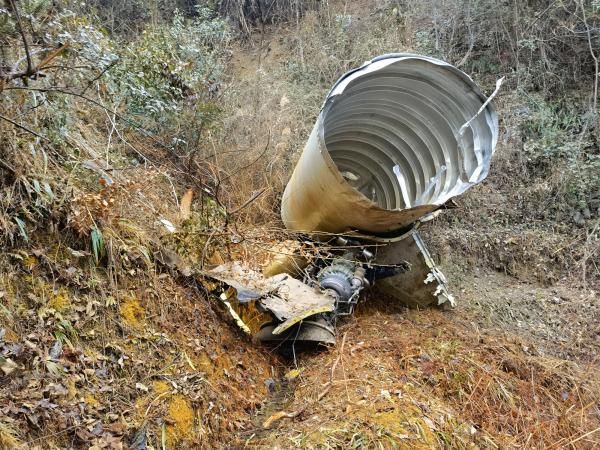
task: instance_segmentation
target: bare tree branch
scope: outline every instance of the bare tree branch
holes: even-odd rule
[[[146,130],[131,120],[112,110],[104,105],[100,102],[80,93],[71,91],[64,87],[52,87],[48,88],[19,86],[10,86],[5,90],[23,90],[43,92],[55,92],[80,98],[108,112],[129,125],[141,132],[159,146],[172,152],[172,148],[153,136]],[[212,197],[216,197],[216,194],[204,183],[197,177],[192,174],[182,171],[172,160],[168,160],[175,170],[186,175],[204,192]],[[125,142],[140,156],[158,168],[158,163],[135,147],[131,143]],[[7,119],[16,126],[20,125]],[[20,128],[26,129],[21,126]],[[32,131],[27,129],[27,131]]]
[[[29,76],[33,74],[33,64],[31,56],[27,39],[22,26],[20,15],[19,11],[14,1],[15,0],[8,0],[15,17],[17,29],[22,39],[27,60],[27,70],[24,76]]]
[[[594,50],[592,43],[591,31],[588,23],[586,14],[585,7],[583,0],[579,0],[579,6],[581,7],[583,18],[583,22],[586,28],[587,40],[590,54],[594,62],[595,69],[594,84],[593,89],[592,110],[594,114],[597,114],[597,99],[598,95],[599,73],[599,59]]]
[[[2,115],[0,115],[0,119],[4,120],[10,123],[16,127],[30,133],[31,134],[43,140],[50,142],[50,140],[46,137],[34,131],[23,125],[16,122],[9,118]]]

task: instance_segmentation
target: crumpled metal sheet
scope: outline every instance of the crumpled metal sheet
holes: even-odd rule
[[[274,277],[268,279],[264,277],[258,272],[243,266],[238,261],[235,261],[218,266],[212,270],[201,272],[204,275],[222,282],[235,290],[238,302],[244,303],[261,298],[268,294],[277,290],[277,280],[282,276]]]
[[[376,284],[377,289],[397,301],[411,307],[423,307],[446,304],[455,306],[455,299],[448,291],[445,277],[433,260],[419,233],[415,232],[405,239],[378,247],[376,256],[378,264],[396,265],[407,261],[410,265],[410,270],[402,272],[394,276],[378,280]]]
[[[408,54],[391,54],[379,57],[344,75],[334,86],[328,95],[299,161],[285,190],[282,201],[282,218],[287,228],[300,231],[340,233],[357,230],[367,235],[394,231],[406,227],[486,177],[498,136],[498,119],[494,109],[470,77],[450,64],[430,57]]]
[[[266,278],[260,273],[243,266],[237,262],[232,262],[221,265],[212,270],[201,273],[208,277],[222,282],[236,291],[237,300],[241,303],[246,303],[256,299],[261,307],[273,314],[277,320],[283,322],[305,317],[319,313],[333,311],[335,302],[333,297],[323,294],[316,288],[311,287],[285,273]]]
[[[278,319],[283,321],[303,315],[309,311],[313,311],[311,315],[320,312],[324,312],[333,311],[335,302],[334,298],[328,295],[321,293],[318,288],[308,286],[308,285],[286,274],[278,283],[276,291],[261,300],[261,304],[275,315]]]

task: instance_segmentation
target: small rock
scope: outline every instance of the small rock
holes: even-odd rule
[[[0,368],[4,374],[4,375],[8,375],[12,373],[18,366],[16,363],[9,358],[6,358],[0,357]]]
[[[276,388],[276,384],[274,380],[270,378],[267,378],[264,383],[267,388],[268,388],[269,392],[275,392]]]
[[[391,397],[390,392],[387,390],[382,389],[380,393],[381,397],[390,401],[392,400]]]
[[[586,207],[586,208],[583,209],[582,214],[585,219],[590,219],[591,217],[591,213],[590,209]]]

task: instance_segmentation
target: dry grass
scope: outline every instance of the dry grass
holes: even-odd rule
[[[40,444],[77,447],[130,441],[145,423],[144,439],[156,448],[160,448],[165,423],[167,441],[184,448],[213,447],[231,433],[246,427],[246,413],[259,405],[267,391],[263,381],[271,376],[271,358],[259,351],[235,329],[227,325],[227,319],[204,296],[197,286],[180,284],[168,273],[155,272],[136,263],[132,253],[121,253],[119,258],[127,258],[132,262],[123,267],[106,270],[91,267],[69,253],[66,248],[47,249],[35,265],[15,264],[5,259],[2,264],[9,269],[0,282],[5,307],[0,320],[0,328],[9,330],[0,342],[3,351],[16,365],[16,369],[3,378],[2,397],[5,418],[19,434],[1,431],[4,442],[14,435],[21,437],[25,449]],[[52,301],[57,280],[72,301],[58,313]],[[158,393],[153,383],[164,382],[168,388]]]
[[[215,448],[235,438],[242,445],[270,448],[439,447],[593,448],[598,445],[598,372],[592,328],[572,344],[577,349],[560,355],[575,362],[525,351],[536,341],[504,319],[493,323],[484,334],[479,327],[435,311],[394,312],[380,299],[341,328],[348,338],[341,348],[299,359],[304,369],[256,419],[258,426],[274,411],[288,412],[270,431],[250,424],[251,413],[269,396],[264,381],[276,375],[280,360],[252,344],[231,326],[201,288],[160,265],[157,249],[164,246],[198,266],[233,257],[259,267],[274,256],[273,243],[291,237],[280,228],[279,198],[329,87],[341,73],[382,52],[423,50],[416,9],[390,14],[389,2],[330,2],[294,22],[254,35],[233,50],[229,78],[215,99],[224,110],[219,127],[200,133],[198,146],[189,158],[165,150],[160,141],[169,142],[173,136],[146,137],[121,125],[118,130],[105,111],[79,99],[62,100],[76,124],[59,145],[43,145],[29,133],[0,122],[3,171],[0,223],[4,251],[0,281],[0,347],[11,363],[2,362],[0,447],[10,448],[110,446],[142,438],[154,447]],[[560,280],[586,287],[586,296],[598,281],[598,241],[582,228],[574,234],[568,225],[554,228],[551,216],[522,228],[513,224],[527,220],[526,205],[547,194],[543,182],[559,185],[561,177],[518,184],[523,162],[513,160],[521,144],[509,125],[488,183],[464,196],[461,212],[434,224],[432,235],[443,235],[436,246],[443,259],[456,259],[457,254],[513,275],[550,284]],[[99,163],[115,181],[111,188],[102,185],[100,173],[83,165],[88,159]],[[567,312],[574,321],[592,309],[543,311],[548,322]],[[90,233],[94,228],[102,230],[103,248],[94,262]],[[179,201],[188,189],[195,191],[190,211],[182,218]],[[508,290],[500,284],[492,294],[519,296],[523,287]],[[13,217],[28,219],[27,241]],[[36,111],[36,128],[55,116]],[[501,114],[510,118],[513,97],[502,104]],[[177,233],[168,233],[159,218],[175,224]],[[527,304],[513,315],[528,321]],[[46,181],[57,199],[52,202],[44,188]],[[513,301],[498,302],[512,314]],[[523,338],[501,336],[498,328]],[[576,326],[593,327],[593,318]],[[487,289],[470,278],[474,289]],[[17,107],[25,97],[14,96]],[[551,346],[553,334],[543,339]],[[523,275],[524,266],[535,273]]]
[[[345,350],[335,349],[323,355],[301,357],[298,365],[304,368],[297,383],[290,387],[289,401],[271,406],[265,416],[280,408],[288,412],[303,409],[302,414],[290,421],[283,420],[272,430],[252,430],[256,435],[250,442],[256,447],[296,445],[302,448],[336,448],[354,446],[389,448],[468,448],[474,444],[481,448],[595,448],[600,421],[597,408],[600,392],[598,368],[580,366],[560,360],[529,355],[524,352],[521,342],[495,334],[479,335],[469,328],[455,323],[447,314],[435,311],[382,312],[384,302],[377,302],[339,330],[347,335]],[[338,359],[331,389],[321,401],[317,400],[331,374],[331,368]]]
[[[391,3],[348,2],[339,1],[325,3],[319,10],[308,12],[301,22],[268,28],[252,36],[252,43],[237,44],[228,71],[233,74],[223,95],[224,120],[211,141],[212,152],[221,155],[210,160],[226,180],[221,191],[222,200],[232,211],[260,192],[261,196],[235,216],[240,223],[280,226],[278,212],[281,193],[309,134],[327,90],[342,73],[379,54],[390,52],[434,52],[424,35],[428,11],[416,6],[396,14],[390,10]],[[524,115],[518,111],[528,110],[528,98],[534,95],[508,89],[500,93],[497,102],[502,125],[500,138],[489,178],[457,200],[459,209],[448,211],[430,227],[435,252],[441,260],[457,254],[474,265],[482,263],[523,279],[549,284],[567,281],[584,288],[597,290],[600,282],[600,246],[598,238],[598,218],[591,217],[582,228],[573,224],[570,185],[578,174],[573,172],[566,159],[553,160],[549,173],[539,173],[532,169],[524,145],[527,137],[523,130]],[[474,75],[486,86],[494,81],[493,67],[480,67]],[[570,136],[574,143],[586,137]],[[450,2],[444,5],[451,11],[455,4]],[[580,93],[577,104],[586,102]]]

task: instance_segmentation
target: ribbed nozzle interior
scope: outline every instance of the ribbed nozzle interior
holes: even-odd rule
[[[380,207],[389,210],[404,209],[427,204],[440,204],[486,176],[495,141],[490,124],[489,112],[485,112],[474,119],[459,138],[457,134],[462,125],[475,116],[482,104],[482,98],[461,76],[426,60],[402,59],[375,70],[362,69],[351,74],[352,79],[341,93],[330,97],[323,111],[324,138],[327,149],[340,173],[348,183]]]

